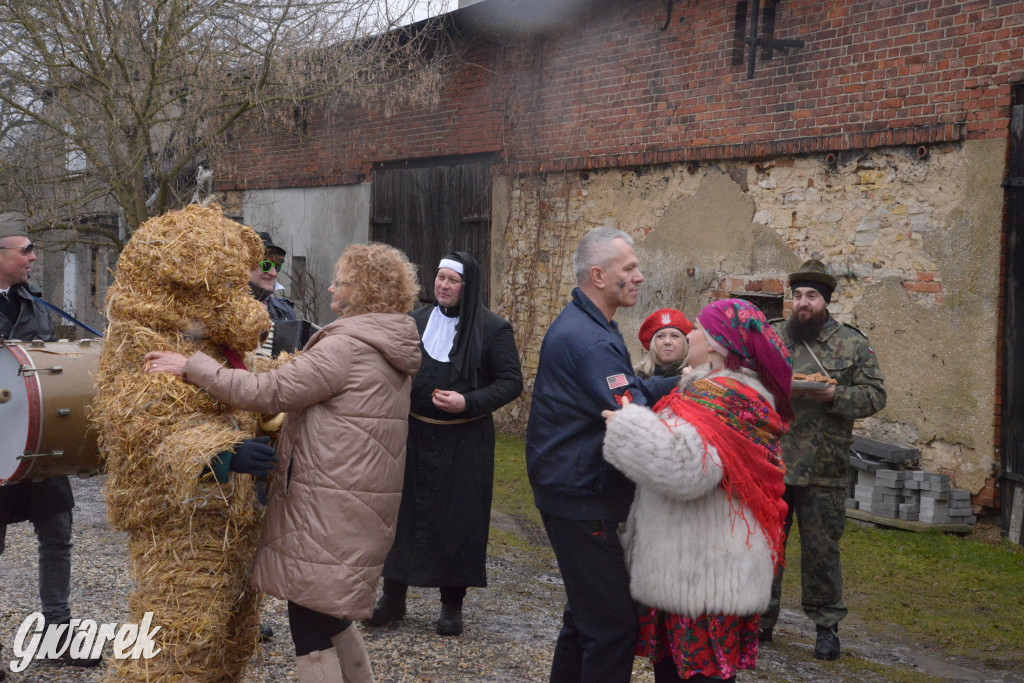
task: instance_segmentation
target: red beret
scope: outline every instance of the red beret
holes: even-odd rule
[[[651,341],[654,335],[660,330],[667,327],[672,327],[680,330],[685,335],[692,331],[693,325],[681,311],[666,308],[658,310],[646,318],[640,328],[638,337],[645,350],[649,350]]]

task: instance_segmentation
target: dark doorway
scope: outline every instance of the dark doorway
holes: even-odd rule
[[[479,265],[483,282],[481,291],[485,305],[489,305],[491,198],[491,154],[418,161],[389,162],[376,165],[373,172],[370,236],[372,240],[388,243],[404,251],[419,270],[422,303],[433,302],[433,280],[439,260],[451,251],[466,251],[473,255]]]
[[[1001,424],[1001,509],[1003,530],[1014,543],[1022,544],[1021,522],[1020,517],[1024,508],[1024,420],[1019,419],[1024,412],[1024,356],[1020,353],[1024,345],[1024,293],[1020,290],[1024,282],[1024,85],[1018,84],[1013,89],[1007,178],[1004,182],[1006,205],[1004,321],[1003,328],[1003,364]]]

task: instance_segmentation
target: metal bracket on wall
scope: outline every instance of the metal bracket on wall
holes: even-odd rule
[[[749,47],[747,65],[747,79],[753,78],[757,59],[757,47],[763,48],[762,55],[762,60],[771,59],[773,50],[792,48],[797,49],[805,48],[805,41],[801,39],[777,39],[759,36],[761,12],[761,0],[751,0],[751,8],[748,34],[744,41]],[[765,5],[765,21],[768,34],[774,33],[775,8],[781,0],[769,0]]]

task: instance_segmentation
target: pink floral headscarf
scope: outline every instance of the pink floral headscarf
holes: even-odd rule
[[[712,340],[727,351],[726,367],[733,370],[743,367],[754,370],[775,399],[777,413],[788,422],[794,419],[790,399],[790,387],[792,379],[792,364],[787,348],[781,339],[769,326],[762,312],[751,303],[738,299],[725,299],[708,304],[697,316],[698,321]]]

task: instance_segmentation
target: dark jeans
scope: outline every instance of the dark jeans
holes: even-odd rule
[[[467,591],[467,587],[440,587],[439,590],[442,603],[453,604],[462,604]],[[391,579],[384,578],[383,583],[383,593],[390,597],[404,600],[408,589],[408,585]]]
[[[288,617],[291,634],[296,650],[296,655],[301,657],[311,653],[330,649],[334,647],[331,639],[351,626],[352,621],[317,612],[292,602],[288,601]]]
[[[70,619],[69,595],[70,591],[72,537],[72,511],[65,511],[51,515],[31,520],[38,540],[38,588],[42,611],[46,623],[67,623]],[[7,525],[0,525],[0,554],[4,552]]]
[[[551,683],[626,683],[630,681],[638,631],[638,615],[629,591],[629,583],[623,550],[616,533],[617,523],[610,521],[570,520],[542,514],[546,532],[554,550],[565,588],[567,601],[563,614],[563,625],[557,639],[550,676]]]

